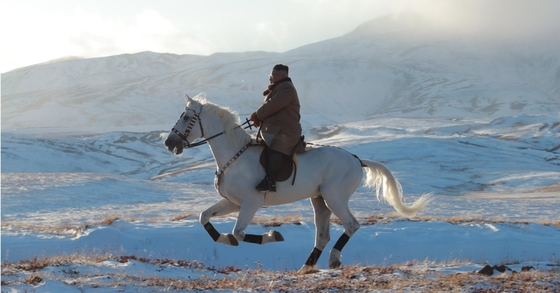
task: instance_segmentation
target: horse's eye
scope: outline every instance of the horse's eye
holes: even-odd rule
[[[187,121],[188,119],[189,121],[189,117],[186,115],[184,115],[183,118],[183,120]]]

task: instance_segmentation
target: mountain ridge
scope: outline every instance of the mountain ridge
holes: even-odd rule
[[[552,47],[540,47],[536,44],[516,43],[489,43],[447,36],[423,37],[428,28],[419,28],[420,33],[408,28],[418,21],[410,17],[402,18],[404,25],[393,15],[364,23],[343,36],[307,45],[282,53],[261,52],[217,53],[208,56],[145,52],[87,59],[73,60],[27,67],[2,74],[2,129],[33,128],[39,126],[58,128],[77,127],[122,127],[171,123],[184,107],[183,94],[195,95],[204,92],[210,101],[233,109],[244,115],[251,113],[262,101],[261,94],[268,82],[267,75],[273,64],[284,63],[291,67],[290,73],[300,96],[303,115],[320,115],[322,124],[381,116],[408,117],[494,117],[559,112],[560,82],[560,53]]]

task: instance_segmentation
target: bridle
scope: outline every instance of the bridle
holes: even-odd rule
[[[171,130],[173,132],[178,135],[181,139],[183,143],[183,148],[188,148],[198,146],[207,143],[207,139],[202,141],[197,142],[192,144],[188,142],[187,138],[198,120],[201,132],[201,137],[204,137],[204,131],[201,122],[200,118],[200,114],[202,109],[202,105],[199,105],[197,109],[195,110],[187,107],[178,120],[175,125]],[[189,110],[194,112],[193,116],[190,120],[184,132],[181,133],[176,127],[179,121],[186,118],[186,114]],[[216,136],[223,134],[222,132]]]
[[[204,132],[200,117],[203,105],[202,104],[197,107],[196,111],[187,107],[180,117],[171,131],[178,135],[181,139],[183,143],[183,148],[187,148],[196,147],[208,143],[208,141],[225,133],[225,130],[219,133],[211,136],[207,138],[204,137]],[[192,144],[188,142],[187,138],[197,121],[200,127],[201,135],[203,140],[193,143]],[[195,112],[193,116],[190,120],[184,132],[181,132],[175,127],[181,119],[185,119],[185,116],[188,110]],[[239,128],[246,124],[248,125],[242,128],[245,129],[252,129],[252,125],[250,120],[246,119],[246,121],[240,125],[237,126],[233,129]]]

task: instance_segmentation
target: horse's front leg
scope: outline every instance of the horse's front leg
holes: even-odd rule
[[[212,237],[214,241],[228,245],[236,246],[239,244],[237,239],[231,234],[223,233],[220,234],[209,221],[211,217],[226,215],[240,210],[239,206],[226,199],[221,199],[221,200],[200,214],[199,221],[204,227],[208,234]]]
[[[235,226],[233,230],[233,234],[236,238],[236,239],[251,243],[262,244],[273,242],[277,242],[285,240],[279,232],[272,230],[261,235],[245,234],[245,230],[251,222],[255,215],[258,210],[263,206],[264,202],[264,197],[258,197],[257,199],[244,201],[239,212],[238,218],[236,222]]]

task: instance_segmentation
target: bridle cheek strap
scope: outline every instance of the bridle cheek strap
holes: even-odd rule
[[[200,105],[197,109],[196,111],[189,108],[188,110],[194,111],[195,113],[189,122],[189,123],[184,133],[182,133],[174,127],[170,130],[179,136],[182,140],[185,147],[190,148],[191,144],[189,143],[187,138],[198,120],[201,133],[201,137],[204,137],[204,131],[201,122],[200,117],[200,113],[202,109],[202,105]],[[182,116],[184,116],[186,112],[187,111],[185,111]]]

